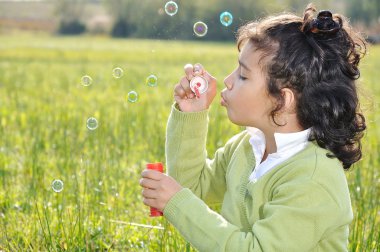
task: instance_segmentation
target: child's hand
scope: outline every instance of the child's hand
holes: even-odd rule
[[[214,98],[216,94],[216,79],[212,76],[198,63],[193,66],[190,64],[185,65],[184,69],[186,74],[175,87],[174,92],[174,98],[178,105],[181,111],[186,112],[196,112],[208,109]],[[193,77],[199,75],[205,78],[208,82],[208,88],[206,92],[201,94],[198,98],[190,88],[190,82]]]
[[[161,211],[164,209],[167,203],[176,193],[182,189],[181,185],[177,182],[171,177],[163,173],[153,170],[144,170],[141,174],[143,178],[140,181],[140,185],[144,188],[142,192],[143,198],[143,203],[148,206],[153,207]]]

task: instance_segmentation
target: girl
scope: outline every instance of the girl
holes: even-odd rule
[[[221,94],[221,105],[226,107],[229,119],[235,124],[247,126],[246,130],[230,139],[225,146],[217,151],[213,160],[207,159],[205,147],[208,118],[208,109],[216,94],[216,81],[200,64],[184,66],[186,75],[174,89],[175,102],[167,126],[166,159],[169,176],[158,172],[145,170],[140,181],[145,204],[163,211],[165,216],[197,250],[205,251],[347,251],[349,226],[353,216],[348,188],[344,172],[362,157],[360,140],[366,127],[364,117],[359,111],[358,99],[355,82],[359,75],[358,63],[365,52],[365,42],[359,35],[353,32],[343,16],[323,10],[313,19],[314,9],[310,4],[305,11],[303,18],[290,14],[284,14],[269,17],[259,22],[252,22],[240,28],[238,33],[239,65],[224,81],[226,87]],[[196,97],[189,87],[189,81],[195,75],[202,75],[210,82],[207,92]],[[215,212],[207,206],[214,203],[221,203],[221,212]]]

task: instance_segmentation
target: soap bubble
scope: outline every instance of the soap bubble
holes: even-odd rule
[[[148,76],[146,80],[146,84],[149,86],[153,87],[157,86],[157,82],[158,78],[154,75],[153,74],[149,76]]]
[[[63,185],[64,185],[62,181],[58,179],[57,179],[53,181],[51,185],[53,190],[58,193],[62,191],[63,189]]]
[[[170,16],[174,16],[178,11],[178,7],[177,3],[173,2],[175,1],[170,1],[165,4],[165,12]]]
[[[84,75],[81,79],[81,84],[84,86],[88,86],[92,84],[92,78],[90,76],[86,75]]]
[[[199,37],[202,37],[206,35],[208,30],[208,28],[206,24],[203,22],[199,21],[194,24],[193,29],[194,33]]]
[[[98,126],[98,122],[96,118],[92,117],[91,117],[87,119],[87,128],[90,130],[95,130]]]
[[[132,103],[133,103],[137,102],[138,98],[138,95],[136,91],[130,91],[127,96],[127,100]]]
[[[220,20],[221,24],[227,27],[227,26],[231,25],[233,21],[233,17],[231,13],[226,11],[220,14]]]
[[[124,73],[122,68],[118,67],[113,69],[113,74],[114,78],[118,78],[117,79],[122,77]]]

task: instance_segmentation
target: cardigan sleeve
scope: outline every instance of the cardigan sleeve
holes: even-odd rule
[[[197,250],[202,251],[311,251],[333,228],[335,219],[339,219],[339,215],[343,214],[342,210],[323,187],[314,182],[286,185],[278,189],[271,200],[262,206],[262,217],[253,224],[251,232],[243,232],[236,226],[228,222],[224,217],[213,211],[186,187],[173,196],[164,209],[164,215]],[[348,245],[344,242],[338,243],[329,251],[346,251]]]
[[[213,160],[207,159],[206,143],[208,123],[208,110],[197,112],[190,112],[185,113],[178,110],[174,104],[170,115],[167,126],[165,151],[166,155],[166,163],[168,174],[177,180],[182,186],[190,189],[196,196],[209,203],[221,203],[226,189],[226,182],[225,178],[229,149],[228,144],[224,147],[217,150]]]

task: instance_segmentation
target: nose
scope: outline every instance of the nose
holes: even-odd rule
[[[232,72],[231,74],[227,76],[224,80],[224,83],[228,90],[231,90],[233,86],[232,76]]]

